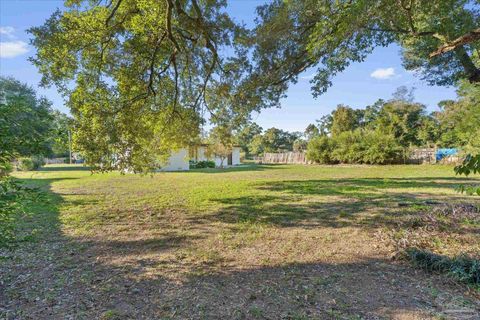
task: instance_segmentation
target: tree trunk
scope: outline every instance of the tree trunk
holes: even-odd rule
[[[471,59],[467,52],[463,46],[459,46],[454,49],[455,54],[457,58],[460,62],[464,69],[468,79],[471,83],[480,83],[480,71],[475,65]]]

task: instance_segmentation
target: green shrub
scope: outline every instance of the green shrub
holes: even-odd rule
[[[335,147],[332,153],[333,159],[342,163],[362,163],[365,146],[362,142],[363,137],[361,130],[356,130],[354,131],[345,131],[334,137],[334,141]]]
[[[19,184],[19,181],[7,176],[0,178],[0,248],[12,248],[17,240],[19,240],[19,236],[15,229],[16,227],[16,222],[26,211],[26,207],[32,203],[37,203],[41,201],[45,201],[44,195],[34,188],[25,187]]]
[[[364,144],[364,148],[362,156],[362,162],[369,164],[381,164],[392,163],[398,161],[402,156],[402,149],[396,140],[393,134],[386,134],[379,131],[364,131],[362,142]]]
[[[330,138],[331,153],[327,155],[330,159],[330,162],[337,161],[342,163],[357,164],[365,163],[368,164],[383,164],[396,162],[402,157],[402,148],[396,140],[393,134],[388,134],[378,131],[360,129],[352,131],[346,131],[339,134],[332,139]]]
[[[18,160],[17,169],[21,171],[29,171],[34,170],[34,163],[32,159],[30,158],[19,158]]]
[[[41,156],[35,156],[31,158],[33,159],[32,160],[34,165],[34,170],[36,170],[40,168],[45,165],[45,161],[43,157]]]
[[[9,161],[4,161],[6,162],[0,161],[0,179],[4,177],[8,176],[9,173],[12,172],[13,168],[12,163]]]
[[[196,162],[194,161],[190,161],[189,164],[190,169],[194,169],[211,168],[215,168],[215,163],[216,162],[207,160],[208,161],[200,161]]]
[[[475,285],[480,285],[480,260],[466,256],[462,256],[451,258],[433,253],[428,251],[415,248],[411,248],[406,251],[407,257],[417,266],[427,271],[443,273],[449,275],[462,282]]]
[[[45,163],[43,157],[37,156],[32,156],[34,157],[29,157],[19,158],[18,160],[17,169],[21,171],[27,171],[36,170],[43,166]]]
[[[334,147],[332,139],[327,136],[318,136],[313,138],[308,142],[306,154],[307,159],[316,163],[325,164],[329,164],[334,162],[334,161],[331,155]]]

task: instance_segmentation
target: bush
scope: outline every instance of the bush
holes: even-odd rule
[[[36,170],[38,169],[45,164],[45,163],[42,157],[38,156],[33,156],[35,157],[31,157],[19,158],[18,160],[17,169],[21,171],[27,171]]]
[[[396,140],[393,134],[386,134],[379,131],[366,131],[363,136],[362,143],[366,145],[363,152],[362,159],[363,163],[372,164],[382,164],[391,163],[399,160],[402,156],[402,149]]]
[[[12,173],[13,167],[11,163],[12,162],[7,161],[3,162],[4,161],[0,161],[0,179],[4,177],[8,176],[8,175],[11,171]]]
[[[190,169],[194,169],[211,168],[215,168],[215,163],[216,162],[207,160],[208,161],[200,161],[196,162],[192,161],[189,162],[190,166]]]
[[[34,169],[34,163],[32,159],[30,158],[19,158],[18,160],[17,169],[21,171],[30,171]]]
[[[45,165],[45,162],[43,157],[41,156],[35,156],[31,158],[33,159],[32,160],[34,165],[34,170],[36,170],[40,168]]]
[[[362,133],[359,129],[354,131],[349,131],[343,132],[338,135],[334,137],[334,141],[335,147],[332,153],[333,159],[342,163],[363,163],[363,156],[365,145],[362,141],[363,137]]]
[[[406,251],[408,258],[417,266],[429,272],[434,272],[445,273],[453,277],[462,282],[475,285],[480,285],[480,260],[466,256],[462,256],[451,258],[415,248],[412,248]]]
[[[334,162],[332,155],[331,156],[334,147],[332,139],[327,136],[318,136],[313,138],[308,142],[306,154],[307,159],[316,163],[323,164],[329,164]]]
[[[328,158],[330,163],[335,161],[343,163],[356,164],[364,163],[369,164],[381,164],[392,163],[401,159],[402,149],[392,134],[386,134],[379,131],[366,130],[362,129],[358,129],[353,131],[346,131],[341,133],[333,138],[325,137],[323,141],[314,141],[318,146],[312,149],[324,148],[327,151],[326,141],[329,141],[328,144],[330,152],[322,156],[323,160]],[[316,155],[312,152],[312,158]]]

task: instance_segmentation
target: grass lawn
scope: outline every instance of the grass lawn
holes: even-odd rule
[[[393,257],[396,249],[391,240],[409,233],[404,224],[434,205],[468,202],[478,204],[478,200],[454,192],[455,185],[474,180],[455,176],[451,166],[336,166],[254,165],[229,169],[211,169],[144,176],[114,173],[93,175],[80,166],[46,166],[41,171],[18,173],[14,176],[47,191],[48,202],[38,204],[18,222],[21,233],[30,234],[19,246],[0,261],[0,318],[17,319],[368,319],[479,319],[480,307],[477,291],[443,276],[427,273]],[[480,224],[463,219],[456,230],[441,230],[421,239],[430,250],[445,256],[467,253],[478,257],[480,250]]]

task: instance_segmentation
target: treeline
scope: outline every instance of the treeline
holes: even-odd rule
[[[390,100],[379,100],[373,104],[361,109],[355,109],[345,105],[340,105],[330,114],[323,117],[314,124],[310,124],[303,133],[299,132],[290,133],[276,128],[271,128],[265,131],[255,123],[250,123],[237,132],[237,142],[249,156],[261,155],[266,152],[305,151],[310,160],[319,163],[354,163],[381,164],[399,162],[404,159],[412,148],[425,147],[459,148],[466,153],[478,153],[480,149],[480,86],[464,83],[458,87],[458,99],[439,102],[439,111],[427,113],[426,106],[415,101],[413,91],[403,87],[398,88]]]
[[[67,115],[52,109],[52,103],[44,97],[38,97],[34,89],[12,78],[0,77],[0,163],[2,175],[6,174],[10,169],[11,160],[26,158],[30,159],[26,162],[36,166],[43,157],[66,157],[69,152],[69,143],[68,132],[71,125],[71,120]]]
[[[306,149],[306,141],[302,139],[303,133],[301,132],[290,132],[275,128],[270,128],[264,131],[257,123],[249,123],[248,124],[240,128],[234,137],[235,144],[239,145],[245,153],[247,157],[261,155],[264,153],[275,152],[300,151]]]

